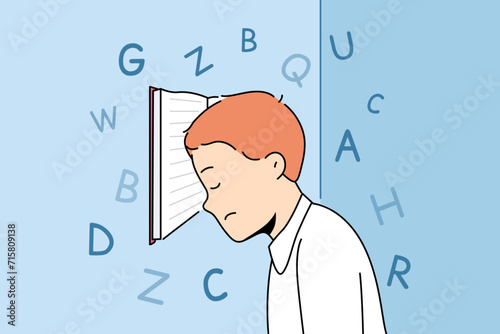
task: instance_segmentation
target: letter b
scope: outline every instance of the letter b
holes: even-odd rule
[[[251,52],[257,49],[257,44],[255,41],[255,37],[256,35],[254,30],[250,28],[243,28],[242,31],[242,52]],[[252,45],[252,47],[248,48],[246,48],[246,43],[251,43]],[[247,38],[246,35],[247,32],[250,32],[251,36]]]
[[[135,189],[138,183],[139,178],[138,178],[137,174],[132,171],[125,169],[123,169],[118,189],[115,197],[116,201],[123,202],[127,203],[135,201],[137,197],[137,192]],[[122,192],[123,188],[125,188],[129,190],[132,194],[132,196],[128,198],[123,198],[122,196]],[[132,176],[134,180],[133,180],[132,184],[124,184],[127,173],[128,174]]]

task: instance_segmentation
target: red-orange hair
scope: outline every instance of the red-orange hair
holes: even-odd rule
[[[195,149],[202,145],[206,145],[216,142],[223,142],[231,146],[249,159],[261,159],[272,153],[280,153],[284,158],[286,165],[284,175],[292,181],[296,181],[300,174],[305,148],[305,142],[303,130],[297,118],[290,108],[270,94],[263,92],[248,92],[227,97],[207,109],[197,117],[186,131],[185,142],[186,149],[190,156]]]

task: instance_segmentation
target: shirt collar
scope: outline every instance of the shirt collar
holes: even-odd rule
[[[310,206],[312,202],[303,194],[302,194],[289,220],[285,226],[271,243],[269,246],[272,262],[277,272],[281,275],[285,270],[288,264],[297,236],[299,230]]]

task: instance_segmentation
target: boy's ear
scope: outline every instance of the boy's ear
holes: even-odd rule
[[[286,162],[283,156],[278,152],[273,152],[269,154],[264,158],[269,165],[272,169],[276,178],[276,179],[280,179],[283,175],[284,177],[284,173],[286,166]]]

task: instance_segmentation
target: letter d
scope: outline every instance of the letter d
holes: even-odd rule
[[[112,249],[114,244],[114,240],[110,232],[103,226],[99,224],[95,223],[90,223],[89,238],[89,255],[93,256],[96,255],[104,255],[108,253]],[[105,250],[99,251],[95,251],[94,248],[94,229],[97,228],[101,230],[108,238],[109,243],[107,248]]]

